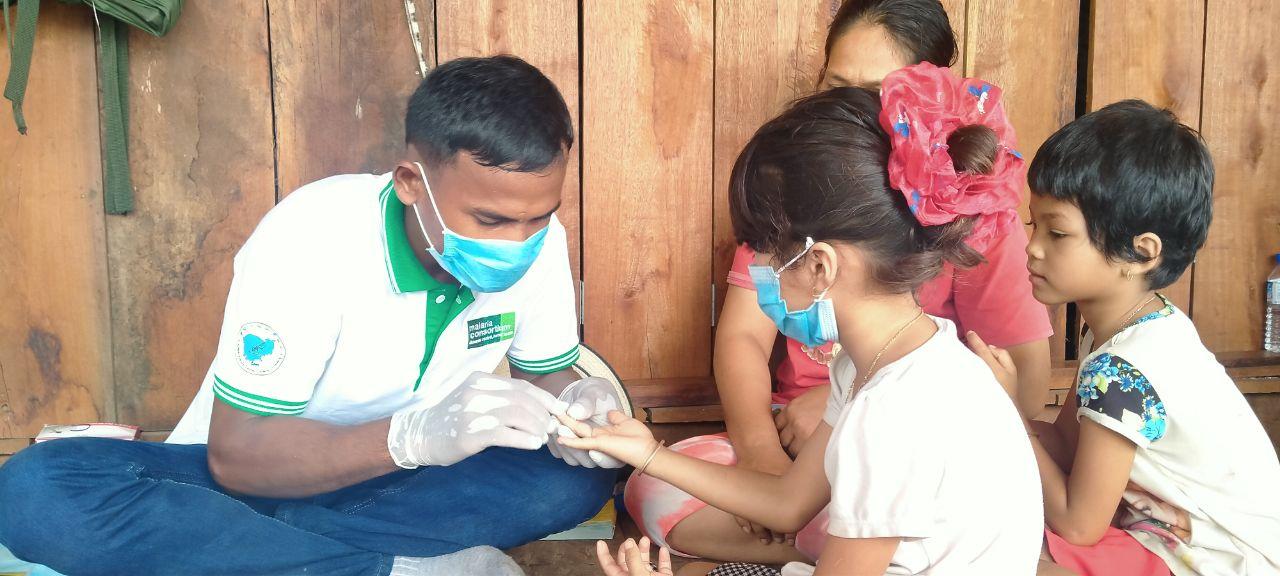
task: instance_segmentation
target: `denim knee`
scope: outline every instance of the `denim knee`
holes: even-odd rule
[[[593,516],[599,511],[606,500],[610,498],[618,476],[618,470],[598,468],[582,468],[565,465],[563,469],[547,478],[530,504],[531,518],[543,518],[547,523],[544,529],[550,533],[563,531]]]
[[[49,525],[48,519],[50,504],[61,501],[63,497],[58,494],[59,483],[55,481],[63,464],[75,447],[61,445],[69,439],[33,445],[20,451],[0,467],[0,502],[4,503],[5,513],[0,515],[0,543],[20,558],[37,558],[40,542],[52,540],[39,532],[42,528]]]

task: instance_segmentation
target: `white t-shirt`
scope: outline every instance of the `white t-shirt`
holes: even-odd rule
[[[479,293],[432,278],[416,258],[406,236],[405,207],[395,196],[390,175],[339,175],[304,186],[270,210],[236,256],[217,353],[200,390],[168,441],[172,443],[205,443],[214,399],[258,415],[291,415],[337,424],[354,424],[385,417],[406,406],[436,404],[473,371],[493,371],[506,355],[511,365],[531,374],[549,373],[571,366],[578,358],[577,316],[564,227],[553,217],[539,255],[525,276],[505,292]]]
[[[1164,559],[1174,575],[1280,575],[1280,463],[1262,425],[1231,378],[1202,343],[1190,319],[1166,301],[1166,308],[1143,317],[1083,359],[1077,384],[1078,418],[1091,420],[1131,440],[1137,446],[1121,525],[1147,548]],[[1178,541],[1164,524],[1177,524],[1177,510],[1185,511],[1190,522],[1191,542]],[[1091,346],[1091,334],[1084,343]]]
[[[1025,429],[1013,404],[988,367],[959,341],[952,321],[929,316],[939,331],[918,349],[882,368],[848,404],[844,398],[857,377],[852,360],[842,353],[831,366],[832,392],[824,418],[834,429],[825,454],[825,469],[832,490],[828,534],[842,538],[902,537],[887,574],[983,575],[1018,576],[1035,574],[1043,535],[1043,500],[1037,465]]]

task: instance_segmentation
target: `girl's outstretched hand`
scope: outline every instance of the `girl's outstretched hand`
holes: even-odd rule
[[[643,537],[638,545],[634,540],[628,539],[620,546],[616,559],[611,555],[607,544],[603,541],[597,541],[597,554],[598,560],[606,576],[674,576],[673,567],[669,550],[663,546],[660,550],[656,567],[650,561],[650,543],[647,537]]]
[[[565,446],[582,450],[599,451],[638,468],[654,451],[656,443],[652,434],[645,425],[638,420],[627,416],[623,412],[614,410],[608,413],[608,426],[592,426],[563,415],[557,416],[562,426],[558,441]],[[566,434],[564,428],[573,434]]]

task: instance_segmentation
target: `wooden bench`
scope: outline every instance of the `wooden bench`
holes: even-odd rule
[[[681,423],[722,421],[723,415],[713,377],[637,379],[624,380],[636,414],[645,416],[649,423]],[[1256,351],[1217,353],[1218,359],[1246,396],[1279,451],[1280,442],[1280,354]],[[1078,366],[1076,360],[1055,364],[1051,371],[1049,395],[1046,399],[1046,406],[1061,407],[1073,392]]]

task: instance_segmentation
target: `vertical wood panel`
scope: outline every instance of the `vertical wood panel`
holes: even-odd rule
[[[177,27],[162,39],[135,33],[130,36],[130,149],[137,210],[126,217],[109,217],[108,229],[114,369],[120,421],[152,429],[171,429],[196,393],[216,351],[234,254],[275,200],[269,63],[266,15],[261,0],[236,0],[223,3],[187,3]],[[209,46],[218,46],[218,58],[209,58]]]
[[[626,378],[710,375],[710,315],[712,228],[713,3],[709,0],[649,0],[632,2],[590,2],[584,4],[583,205],[583,274],[586,285],[585,339]]]
[[[581,150],[581,121],[579,110],[578,5],[577,0],[542,0],[535,2],[520,0],[439,0],[435,6],[439,24],[437,45],[441,62],[464,56],[486,56],[504,53],[516,55],[536,66],[556,84],[567,103],[577,129],[577,138],[569,159],[563,192],[563,202],[557,216],[567,230],[571,265],[575,278],[581,278],[580,221],[581,194],[579,173]]]
[[[18,135],[7,104],[0,115],[0,195],[6,205],[0,212],[0,355],[0,437],[34,436],[42,425],[113,418],[108,299],[93,18],[85,7],[43,2],[24,109],[30,132],[26,136]],[[0,78],[7,77],[9,65],[8,43],[0,43]]]
[[[714,222],[713,272],[717,296],[717,312],[723,304],[727,276],[736,246],[729,214],[728,185],[732,168],[744,145],[761,125],[782,111],[789,102],[815,90],[824,60],[824,47],[827,31],[840,0],[797,0],[789,2],[716,2],[715,85],[713,218]]]
[[[1271,0],[1209,0],[1207,7],[1205,70],[1201,126],[1216,165],[1214,217],[1206,247],[1200,252],[1194,272],[1194,308],[1201,337],[1212,351],[1261,349],[1264,279],[1274,264],[1271,255],[1280,250],[1280,195],[1275,188],[1280,179],[1280,38],[1280,5]]]
[[[969,0],[967,5],[965,61],[967,76],[980,77],[1003,88],[1006,108],[1018,135],[1018,147],[1028,160],[1050,134],[1075,117],[1078,41],[1080,10],[1079,0]],[[1065,305],[1051,311],[1055,334],[1051,339],[1052,359],[1061,360],[1065,354],[1066,313]],[[1025,188],[1020,213],[1027,219],[1028,192]]]
[[[301,185],[340,173],[380,173],[390,170],[404,152],[404,116],[407,100],[421,79],[406,20],[404,5],[401,1],[356,2],[344,0],[268,0],[277,145],[278,196],[282,198]],[[415,0],[426,64],[434,65],[433,1]]]
[[[1181,121],[1194,128],[1200,127],[1200,102],[1204,53],[1204,0],[1144,0],[1128,2],[1093,2],[1092,7],[1088,110],[1097,110],[1110,103],[1130,98],[1139,98],[1173,111]],[[1191,312],[1191,288],[1192,270],[1188,270],[1178,282],[1162,290],[1184,311]]]

